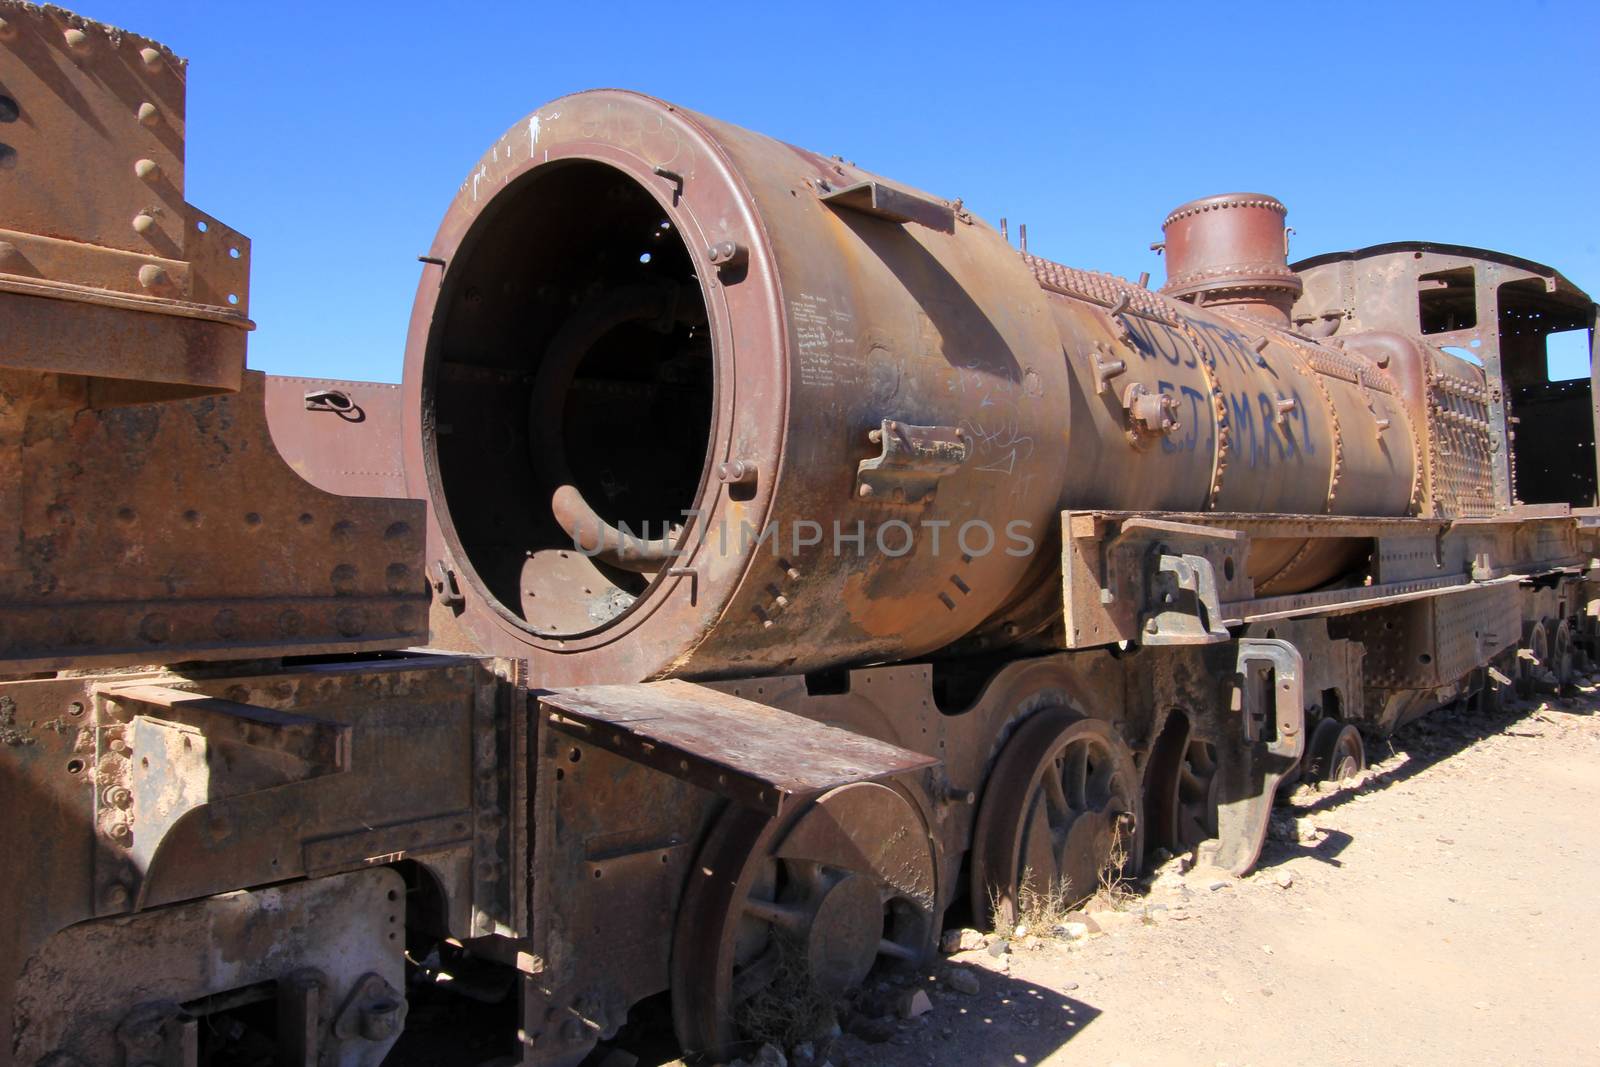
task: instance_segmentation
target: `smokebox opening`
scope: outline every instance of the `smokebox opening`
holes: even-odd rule
[[[433,410],[433,496],[460,551],[499,607],[542,636],[575,637],[611,624],[629,610],[671,564],[667,556],[704,484],[715,407],[712,346],[704,301],[690,254],[667,209],[623,171],[595,161],[567,161],[541,167],[493,197],[449,265],[430,344],[424,411]]]

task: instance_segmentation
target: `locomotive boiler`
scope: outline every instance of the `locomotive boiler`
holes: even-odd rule
[[[1292,328],[1290,311],[1302,284],[1287,265],[1283,206],[1268,196],[1209,197],[1172,212],[1169,294],[1016,253],[998,232],[954,202],[637,94],[605,90],[554,101],[508,131],[472,173],[447,212],[419,287],[406,355],[407,492],[433,501],[434,551],[460,589],[459,620],[477,646],[531,659],[541,677],[569,682],[792,671],[925,655],[958,643],[1059,645],[1060,611],[1032,593],[1059,583],[1059,513],[1068,508],[1400,516],[1423,506],[1416,419],[1422,409],[1377,362],[1332,348]],[[1297,593],[1343,577],[1360,557],[1352,543],[1283,537],[1255,543],[1244,575],[1265,591]]]
[[[185,62],[157,43],[56,9],[0,0],[0,162],[15,190],[0,221],[0,514],[0,854],[0,1060],[37,1065],[437,1063],[449,1056],[575,1067],[658,1019],[687,1057],[724,1061],[775,1035],[774,1018],[823,1030],[876,976],[928,961],[948,919],[1007,926],[1031,896],[1070,902],[1133,874],[1157,846],[1242,874],[1256,862],[1279,785],[1358,773],[1364,738],[1445,704],[1562,691],[1595,646],[1596,479],[1592,379],[1551,376],[1549,337],[1580,331],[1593,350],[1595,304],[1556,269],[1491,250],[1409,241],[1288,262],[1284,204],[1254,192],[1195,199],[1166,216],[1164,287],[1042,260],[951,200],[631,92],[579,92],[519,119],[467,173],[423,262],[400,385],[265,376],[244,368],[251,241],[183,199]]]

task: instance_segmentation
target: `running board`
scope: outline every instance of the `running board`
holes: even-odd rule
[[[683,680],[575,687],[541,692],[536,697],[547,726],[563,735],[611,751],[630,760],[691,783],[753,809],[775,815],[789,810],[795,800],[806,800],[842,785],[891,777],[937,765],[938,759]]]

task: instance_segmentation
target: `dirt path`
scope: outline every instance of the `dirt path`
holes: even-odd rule
[[[950,1065],[1185,1064],[1547,1064],[1600,1063],[1600,858],[1591,841],[1600,807],[1600,702],[1591,686],[1577,700],[1511,708],[1493,717],[1446,711],[1403,731],[1377,765],[1356,785],[1297,794],[1291,816],[1282,808],[1258,873],[1239,881],[1199,871],[1181,877],[1173,865],[1104,932],[1074,942],[1016,943],[999,958],[982,949],[958,954],[948,962],[977,976],[977,993],[958,993],[949,980],[927,983],[933,1010],[896,1024],[889,1040],[873,1044],[847,1034],[831,1051],[834,1067]]]

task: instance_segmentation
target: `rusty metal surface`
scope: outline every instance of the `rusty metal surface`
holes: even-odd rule
[[[522,839],[510,789],[513,722],[502,684],[483,662],[456,657],[411,656],[245,673],[127,672],[9,682],[0,688],[0,757],[8,809],[29,814],[0,823],[0,851],[36,860],[10,866],[0,878],[0,897],[25,904],[0,911],[0,957],[19,967],[57,930],[88,919],[144,911],[242,888],[408,860],[418,863],[439,888],[442,912],[430,920],[461,938],[520,929],[525,922],[525,885],[510,857]],[[9,1040],[16,970],[0,968],[0,1039]]]
[[[1237,314],[1282,326],[1288,325],[1290,310],[1303,285],[1287,263],[1288,231],[1283,222],[1288,210],[1277,198],[1255,193],[1234,193],[1201,198],[1174,209],[1163,222],[1163,243],[1168,279],[1161,292],[1209,307],[1225,307]]]
[[[0,349],[0,366],[87,376],[89,402],[100,405],[237,390],[244,360],[250,245],[247,239],[184,201],[185,62],[157,43],[56,9],[3,0],[0,12],[8,30],[0,43],[0,90],[18,115],[0,130],[0,153],[8,173],[6,215],[0,231],[0,311],[9,326]]]
[[[676,924],[673,956],[674,1024],[684,1051],[721,1060],[759,1047],[762,1035],[745,1030],[740,1021],[795,998],[813,997],[825,1003],[862,982],[879,957],[917,963],[932,950],[938,894],[928,836],[917,810],[889,786],[859,782],[830,791],[789,822],[753,816],[747,809],[730,809],[710,835],[692,871]],[[803,977],[798,985],[784,979],[797,965]]]
[[[95,1064],[229,1062],[228,1052],[209,1047],[206,1061],[182,1058],[177,1034],[208,1027],[208,998],[218,990],[249,990],[259,1000],[285,1000],[293,982],[312,984],[330,1016],[346,1004],[371,975],[395,991],[404,987],[404,941],[398,932],[406,883],[392,870],[380,868],[278,887],[228,893],[176,907],[76,925],[53,936],[27,964],[20,987],[15,1044],[7,1047],[16,1064],[59,1062]],[[399,1034],[366,1036],[357,1026],[343,1035],[329,1034],[294,1062],[342,1067],[377,1067]]]
[[[425,520],[421,503],[331,496],[305,483],[276,455],[262,411],[262,377],[247,373],[239,395],[102,409],[85,405],[83,380],[0,371],[0,438],[14,457],[3,478],[5,545],[0,551],[0,661],[8,671],[382,648],[425,641],[427,596],[420,564]]]
[[[401,448],[402,406],[401,387],[392,384],[273,375],[265,376],[266,418],[276,450],[296,473],[319,489],[339,495],[396,498],[407,498]]]
[[[1593,448],[1596,393],[1592,384],[1600,364],[1592,364],[1588,389],[1581,380],[1567,390],[1552,390],[1546,374],[1545,337],[1553,331],[1589,328],[1592,354],[1596,308],[1592,298],[1551,267],[1500,252],[1430,242],[1400,242],[1317,256],[1294,264],[1306,287],[1293,312],[1295,322],[1334,321],[1339,338],[1389,334],[1427,347],[1429,367],[1450,367],[1454,377],[1467,377],[1483,394],[1472,401],[1486,408],[1486,417],[1474,411],[1456,412],[1484,422],[1475,429],[1488,436],[1488,508],[1501,513],[1519,502],[1588,504],[1595,498],[1595,459],[1568,468],[1579,477],[1550,479],[1533,474],[1523,486],[1515,467],[1525,453],[1542,470],[1548,453]],[[1448,411],[1456,407],[1430,395],[1416,397],[1411,406]],[[1445,515],[1465,487],[1445,486],[1438,496]],[[1437,461],[1450,456],[1449,446],[1435,442],[1429,450]],[[1447,346],[1460,356],[1437,352]]]
[[[572,688],[543,693],[538,698],[554,729],[589,743],[609,747],[630,758],[771,815],[782,814],[792,802],[841,785],[899,775],[934,765],[935,759],[762,704],[686,682],[671,680],[657,683]]]
[[[1019,254],[963,205],[632,92],[579,93],[535,111],[496,143],[463,184],[423,262],[402,387],[241,374],[249,244],[182,202],[182,61],[138,37],[0,0],[0,88],[31,121],[5,145],[29,180],[0,237],[0,400],[0,499],[12,525],[0,566],[1,854],[0,956],[0,1047],[177,1063],[200,1058],[201,1018],[272,1003],[281,1063],[372,1062],[406,1023],[406,996],[447,968],[399,968],[399,946],[441,944],[521,989],[520,1018],[504,1025],[530,1065],[571,1067],[626,1023],[635,1004],[667,989],[686,1051],[740,1052],[742,1004],[795,992],[773,981],[787,951],[830,999],[883,965],[920,958],[952,903],[1095,879],[1120,829],[1135,867],[1148,837],[1240,871],[1254,863],[1277,782],[1300,772],[1309,727],[1319,733],[1314,769],[1352,756],[1350,721],[1383,727],[1474,689],[1521,642],[1557,685],[1590,633],[1584,577],[1595,542],[1585,482],[1528,459],[1594,397],[1530,379],[1541,322],[1592,322],[1589,300],[1552,271],[1488,252],[1402,245],[1286,268],[1282,204],[1256,194],[1195,201],[1167,219],[1168,291]],[[1028,552],[970,551],[955,533],[971,518],[1030,533]],[[873,535],[891,523],[943,531],[895,554]],[[1495,337],[1484,367],[1441,347]],[[423,641],[504,659],[394,651]],[[1546,414],[1551,431],[1505,425],[1516,410]]]
[[[430,553],[444,572],[435,629],[499,654],[531,655],[537,673],[558,682],[631,681],[666,675],[711,676],[921,654],[977,633],[994,645],[1049,625],[1023,591],[1038,587],[1036,561],[995,552],[934,553],[922,537],[905,554],[872,551],[872,533],[892,521],[956,526],[968,515],[1054,537],[1050,508],[1075,506],[1367,515],[1414,515],[1422,501],[1421,431],[1431,409],[1408,406],[1381,360],[1341,350],[1289,326],[1287,309],[1301,282],[1285,264],[1282,204],[1253,194],[1196,201],[1168,218],[1182,293],[1204,307],[1023,256],[1024,273],[994,232],[949,202],[642,96],[602,92],[559,100],[512,129],[479,165],[445,217],[419,287],[407,357],[405,449],[409,489],[432,500]],[[1255,549],[1250,574],[1265,593],[1295,594],[1340,578],[1356,561],[1339,545],[1287,542]],[[655,517],[655,549],[616,572],[575,550],[574,517],[593,517],[609,545],[619,522]],[[640,322],[675,337],[656,365],[623,366],[605,339]],[[866,551],[831,551],[784,540],[801,524],[868,530]],[[618,443],[684,433],[681,471]],[[634,415],[631,435],[585,406],[589,392]],[[579,256],[600,297],[572,294],[572,256]],[[709,406],[684,424],[664,421],[659,405],[687,411],[698,396]],[[531,268],[534,300],[506,290],[505,278]],[[1066,379],[1031,353],[1065,347]],[[639,483],[676,486],[650,506],[644,509]],[[654,251],[616,268],[629,241]],[[948,446],[915,448],[896,426]],[[738,537],[776,523],[773,543]]]
[[[1017,587],[1028,562],[1002,554],[833,554],[828,543],[834,518],[849,532],[893,519],[958,523],[1004,498],[1014,513],[1043,523],[1056,505],[1060,467],[1044,444],[1058,429],[1065,381],[1040,291],[998,234],[947,202],[906,191],[918,203],[938,203],[951,224],[826,201],[837,190],[878,179],[858,169],[629,92],[582,93],[536,111],[480,162],[445,217],[418,291],[407,355],[407,479],[412,492],[432,499],[436,551],[461,580],[460,621],[478,645],[530,656],[536,673],[557,683],[640,680],[666,674],[726,675],[777,663],[791,669],[934,650],[975,626]],[[650,336],[622,306],[577,299],[591,280],[629,301],[638,286],[674,285],[680,301],[669,337],[658,368],[581,363],[567,390],[566,461],[589,504],[609,521],[685,522],[682,559],[640,582],[619,581],[578,556],[548,510],[558,479],[545,446],[530,458],[530,401],[561,411],[564,397],[544,392],[575,339],[609,323]],[[887,419],[973,434],[973,455],[914,503],[857,493],[858,465],[883,451],[870,437]],[[752,484],[716,481],[713,470],[743,460],[760,472]],[[739,542],[775,522],[784,531],[782,552]],[[790,532],[801,522],[822,522],[823,544],[795,546]],[[651,404],[677,412],[706,405],[693,427],[678,427]],[[681,469],[665,464],[652,432],[682,457]],[[652,511],[628,503],[670,483]],[[603,413],[584,406],[588,396],[612,398]],[[740,251],[726,263],[715,250],[730,242]],[[692,323],[682,301],[698,307],[705,326]],[[527,290],[503,288],[511,272]]]

